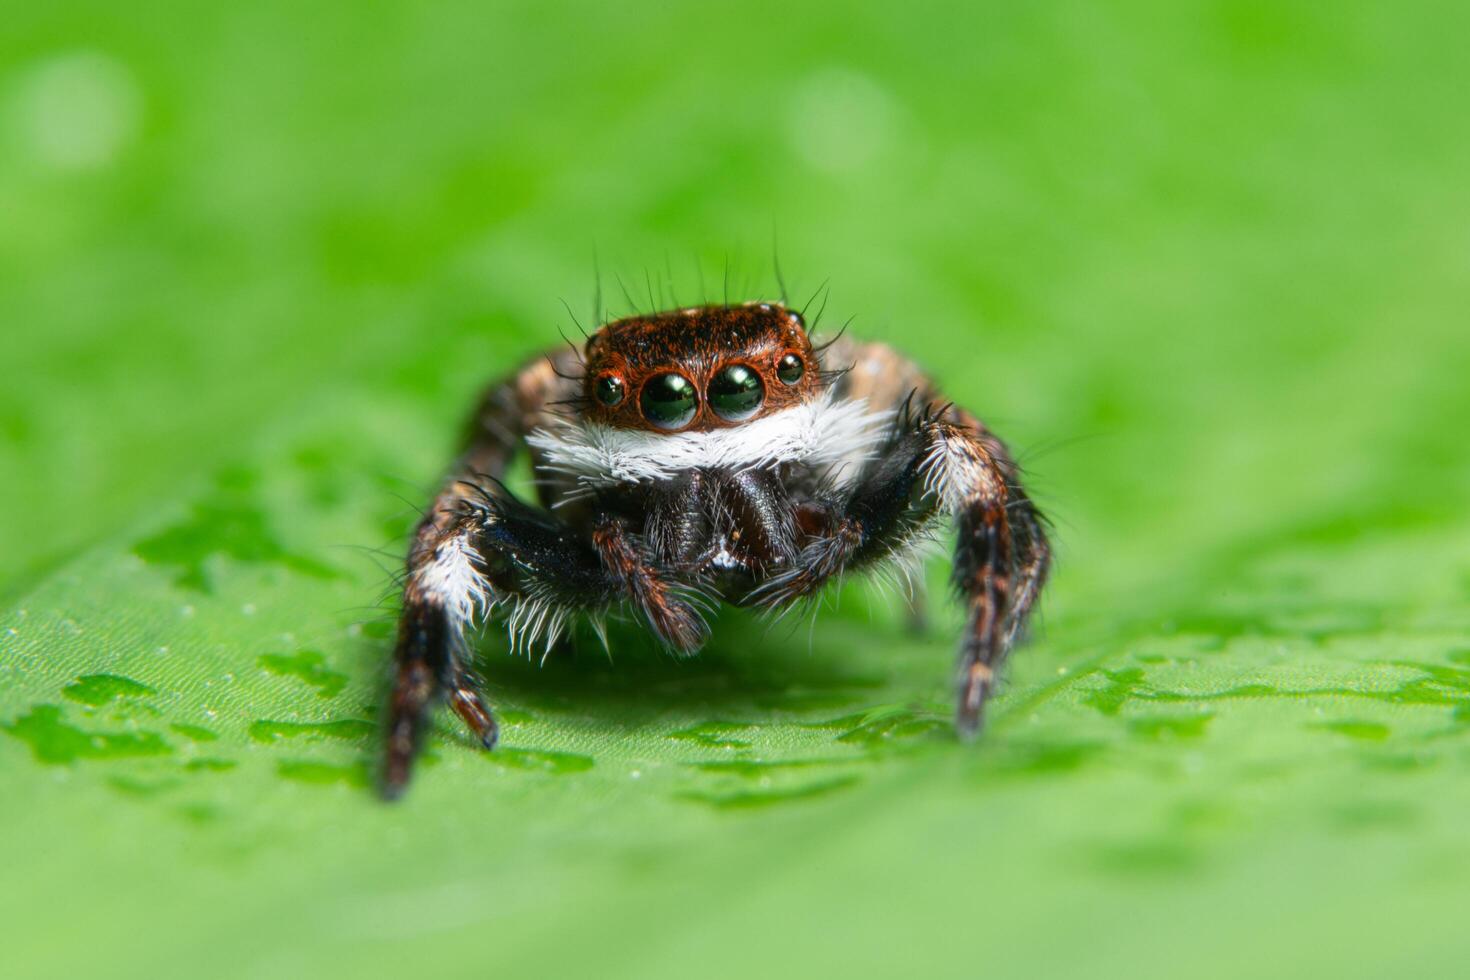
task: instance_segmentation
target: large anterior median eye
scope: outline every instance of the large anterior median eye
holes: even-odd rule
[[[680,429],[693,418],[697,410],[697,392],[692,382],[678,374],[662,374],[651,379],[644,385],[640,398],[640,404],[644,417],[657,427],[665,429]]]
[[[742,365],[730,365],[719,371],[711,380],[708,387],[708,399],[716,414],[727,421],[740,421],[750,417],[758,411],[764,399],[764,388],[758,375],[751,369]]]

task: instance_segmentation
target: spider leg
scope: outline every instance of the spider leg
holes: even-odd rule
[[[1037,511],[1014,477],[1015,468],[999,442],[961,414],[955,421],[936,421],[935,445],[926,461],[926,479],[946,500],[956,525],[957,539],[951,582],[967,605],[967,625],[960,644],[957,675],[957,729],[970,736],[980,728],[984,706],[994,688],[999,669],[1024,626],[1049,569],[1050,553]]]
[[[462,636],[463,627],[444,605],[425,599],[406,600],[395,651],[397,669],[388,708],[389,717],[387,755],[383,781],[384,795],[396,797],[408,782],[412,763],[418,752],[430,705],[441,692],[446,692],[452,706],[486,748],[494,746],[499,730],[480,693],[478,685],[463,662],[466,658]]]
[[[709,630],[697,607],[702,603],[702,596],[692,587],[679,585],[657,565],[620,519],[608,517],[599,521],[592,532],[593,546],[616,586],[640,613],[657,636],[674,652],[687,655],[696,651],[708,640]]]
[[[574,365],[560,366],[548,360],[535,362],[486,392],[471,418],[464,451],[415,534],[408,559],[401,616],[395,650],[395,675],[388,705],[387,755],[383,780],[384,795],[396,796],[406,784],[431,705],[443,694],[485,747],[495,744],[497,726],[467,665],[463,631],[476,614],[485,612],[490,598],[475,568],[479,553],[464,523],[467,516],[483,505],[484,483],[499,481],[526,433],[554,395],[567,386],[561,383]]]
[[[869,568],[887,560],[904,560],[910,551],[923,543],[935,522],[938,502],[927,492],[922,470],[929,438],[921,428],[902,420],[886,452],[869,464],[855,484],[843,494],[798,505],[797,523],[806,540],[787,570],[769,577],[745,597],[744,604],[780,608],[816,594],[830,579],[844,573]]]
[[[1004,445],[970,414],[951,405],[935,406],[933,387],[906,362],[879,345],[867,345],[856,352],[859,367],[873,361],[874,387],[860,394],[875,396],[879,378],[906,377],[929,406],[916,415],[908,410],[913,398],[889,391],[875,403],[900,407],[889,442],[845,494],[827,502],[825,519],[805,515],[802,525],[810,537],[790,570],[770,578],[745,598],[747,603],[779,608],[816,592],[830,577],[887,560],[901,559],[934,529],[937,517],[950,516],[957,532],[951,581],[966,608],[966,625],[958,653],[956,727],[964,736],[976,732],[1002,663],[1022,631],[1050,568],[1050,553],[1043,520],[1020,484],[1019,472]],[[854,370],[858,385],[864,384],[861,370]]]
[[[389,739],[384,791],[394,794],[405,785],[433,702],[442,694],[487,749],[495,744],[496,726],[467,663],[466,629],[496,606],[507,608],[512,647],[528,650],[543,638],[549,650],[574,612],[602,610],[622,596],[623,584],[594,550],[549,514],[523,503],[505,491],[492,492],[467,483],[450,520],[441,529],[433,514],[425,521],[410,561],[397,649],[397,678],[389,706]]]

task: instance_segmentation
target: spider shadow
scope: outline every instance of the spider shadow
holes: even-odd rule
[[[598,724],[633,727],[661,716],[683,715],[705,719],[807,712],[868,705],[888,680],[854,663],[843,638],[809,643],[805,633],[771,628],[747,612],[726,608],[717,615],[710,643],[695,656],[673,657],[634,622],[609,622],[607,652],[593,633],[580,631],[545,657],[508,654],[504,640],[487,638],[479,647],[477,667],[493,702],[528,710],[579,714]]]

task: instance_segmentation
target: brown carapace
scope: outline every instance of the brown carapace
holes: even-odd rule
[[[822,383],[814,351],[799,314],[765,303],[733,307],[699,307],[614,321],[592,336],[586,344],[583,390],[587,419],[610,426],[663,432],[700,431],[737,425],[787,409],[813,396]],[[692,413],[686,421],[675,411],[687,402]],[[644,408],[652,405],[659,418],[651,418]]]
[[[444,698],[488,750],[496,743],[497,727],[470,664],[467,629],[495,616],[506,622],[513,648],[551,647],[579,617],[598,625],[610,612],[629,611],[674,653],[693,654],[709,636],[703,612],[714,601],[778,611],[813,596],[836,576],[911,561],[945,518],[955,526],[952,584],[967,609],[957,671],[957,727],[964,735],[976,731],[1002,661],[1019,636],[1047,576],[1050,554],[1042,518],[1021,487],[1018,471],[1004,445],[973,416],[941,398],[928,376],[889,346],[844,339],[813,346],[800,315],[779,303],[754,302],[683,309],[608,322],[578,350],[562,350],[537,360],[487,391],[473,416],[466,448],[417,531],[408,558],[388,724],[384,793],[396,797],[407,783],[431,708]],[[529,454],[538,500],[522,502],[500,480],[519,450]]]

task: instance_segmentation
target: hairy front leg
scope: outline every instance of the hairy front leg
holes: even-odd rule
[[[405,786],[434,701],[442,694],[486,747],[493,747],[496,728],[477,681],[467,667],[469,652],[464,637],[468,627],[497,607],[504,611],[512,648],[529,650],[540,642],[549,650],[575,614],[597,615],[622,602],[631,602],[667,644],[683,653],[699,648],[708,630],[693,603],[692,593],[670,582],[621,523],[611,519],[598,524],[591,542],[544,510],[528,506],[502,490],[496,492],[467,483],[468,492],[455,519],[442,528],[426,521],[423,546],[415,549],[405,593],[398,648],[398,678],[390,704],[388,755],[383,788],[394,796]]]
[[[931,444],[923,464],[926,487],[954,517],[956,537],[951,582],[967,606],[967,621],[958,656],[956,725],[962,734],[973,734],[981,725],[984,707],[996,684],[1000,668],[1023,630],[1050,569],[1051,554],[1042,517],[1021,485],[1017,468],[1003,444],[967,413],[951,408],[931,420]]]
[[[426,523],[423,547],[416,547],[404,593],[404,610],[397,649],[398,675],[390,705],[385,791],[394,796],[406,783],[412,761],[420,745],[431,706],[442,695],[488,749],[494,744],[495,726],[476,679],[468,668],[467,628],[497,608],[503,611],[513,649],[529,650],[540,642],[549,650],[574,614],[599,614],[623,598],[627,587],[618,572],[607,567],[597,551],[550,515],[505,493],[474,488],[478,494],[465,500],[456,518],[441,529]]]
[[[592,534],[593,547],[611,576],[618,582],[627,601],[637,610],[660,640],[676,653],[686,655],[696,652],[708,640],[709,628],[697,608],[702,599],[694,588],[679,583],[657,566],[646,548],[621,519],[609,517],[599,521]]]
[[[485,610],[491,598],[476,568],[480,555],[471,526],[487,495],[499,492],[498,484],[527,431],[540,421],[549,403],[563,396],[568,366],[539,359],[486,392],[472,414],[463,450],[446,483],[415,532],[406,565],[402,611],[395,648],[395,677],[388,705],[388,752],[382,787],[387,795],[396,795],[405,786],[430,705],[442,694],[484,745],[493,746],[497,736],[496,724],[468,667],[463,638],[465,626]]]
[[[833,367],[847,368],[837,383],[843,397],[866,399],[871,407],[898,409],[897,439],[876,466],[871,464],[864,483],[877,482],[866,493],[882,502],[884,480],[892,491],[884,508],[893,513],[901,498],[909,501],[909,514],[926,510],[951,515],[957,531],[952,582],[966,607],[966,624],[958,656],[956,725],[963,734],[976,731],[1002,662],[1022,632],[1048,574],[1051,557],[1043,519],[1022,487],[1019,471],[1002,442],[971,414],[951,405],[910,418],[908,405],[934,405],[942,400],[934,383],[918,366],[884,344],[837,342],[825,356]],[[855,558],[884,548],[859,545]],[[902,522],[888,525],[896,531],[887,538],[903,538]]]
[[[1020,485],[1017,470],[1002,444],[970,415],[948,406],[912,416],[902,412],[894,437],[845,498],[814,507],[800,521],[813,539],[801,550],[793,567],[754,590],[746,602],[778,608],[816,593],[831,577],[906,556],[933,530],[936,517],[950,515],[956,530],[952,582],[966,607],[966,624],[958,655],[956,727],[963,735],[976,732],[1002,662],[1020,633],[1048,572],[1050,555],[1041,518]]]
[[[924,539],[937,517],[937,499],[926,487],[922,468],[931,439],[923,424],[905,418],[896,423],[894,434],[876,458],[866,466],[859,480],[843,494],[802,502],[795,507],[795,523],[804,542],[786,571],[770,576],[744,599],[745,604],[778,608],[817,594],[831,579],[845,573],[864,570],[887,560],[904,560]]]

